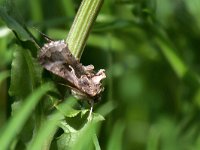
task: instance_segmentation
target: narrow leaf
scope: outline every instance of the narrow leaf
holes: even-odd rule
[[[11,83],[9,91],[9,93],[11,96],[15,96],[20,99],[22,98],[26,98],[27,95],[31,93],[36,86],[36,85],[39,81],[38,77],[38,73],[34,63],[31,55],[28,50],[22,49],[17,47],[14,52],[14,57],[12,62],[11,71]]]
[[[16,12],[12,12],[12,13],[8,11],[10,10],[15,11],[14,8],[12,8],[0,7],[0,17],[7,25],[10,29],[16,32],[19,37],[22,41],[26,41],[28,40],[32,41],[32,38],[22,25],[22,24],[18,22],[18,20],[14,18],[13,13],[15,13],[16,16]],[[9,7],[8,5],[7,7]]]
[[[9,75],[9,71],[4,71],[0,73],[0,84],[1,86],[1,82],[6,79]]]
[[[43,95],[47,92],[51,90],[53,90],[53,86],[50,84],[45,84],[43,85],[34,91],[33,92],[24,102],[21,107],[21,108],[18,112],[17,111],[13,117],[11,117],[8,123],[5,127],[3,131],[0,136],[0,140],[1,150],[6,150],[9,146],[9,145],[14,138],[19,134],[23,127],[23,126],[33,111],[33,110]]]
[[[61,115],[61,114],[57,112],[52,115],[48,117],[48,118],[43,124],[39,130],[37,135],[31,143],[32,144],[29,144],[27,149],[32,150],[38,150],[49,149],[49,148],[51,144],[51,140],[52,142],[53,137],[57,130],[57,126],[59,123],[62,118],[63,120],[63,115]]]

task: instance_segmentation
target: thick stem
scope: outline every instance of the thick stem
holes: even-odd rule
[[[103,1],[104,0],[83,0],[80,6],[73,23],[66,40],[66,44],[67,43],[70,50],[74,56],[78,59],[80,59],[81,56],[85,47],[88,36],[93,24],[95,21],[98,13],[102,5]]]

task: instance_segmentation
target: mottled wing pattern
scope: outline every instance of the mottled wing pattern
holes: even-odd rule
[[[67,47],[64,41],[52,41],[52,42],[45,44],[42,48],[38,55],[38,58],[41,65],[47,70],[65,79],[68,79],[69,81],[69,82],[73,83],[73,79],[71,79],[70,74],[71,74],[70,70],[71,70],[67,64],[69,62],[65,61],[68,60],[66,55],[70,55],[72,54],[68,52]],[[65,50],[65,54],[63,56],[63,54]]]
[[[85,66],[84,66],[77,60],[75,58],[71,53],[68,48],[67,44],[66,44],[63,39],[62,41],[52,41],[44,45],[38,55],[38,58],[41,65],[47,70],[63,78],[70,83],[72,94],[73,94],[77,97],[81,98],[94,99],[99,98],[101,93],[103,90],[102,85],[100,81],[106,77],[105,74],[105,70],[101,69],[96,73],[93,72],[94,67],[93,65]]]

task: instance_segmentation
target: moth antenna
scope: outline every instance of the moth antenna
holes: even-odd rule
[[[73,88],[73,87],[66,84],[58,83],[59,84],[66,87]]]
[[[34,27],[31,28],[33,28],[43,36],[46,41],[50,42],[55,41],[49,37],[45,34],[41,32],[41,31]]]
[[[40,45],[36,42],[33,40],[33,42],[37,48],[37,49],[41,49]]]

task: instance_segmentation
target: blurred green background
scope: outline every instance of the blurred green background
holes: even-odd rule
[[[147,150],[195,150],[200,149],[200,84],[199,80],[200,74],[200,0],[105,0],[88,40],[86,47],[82,56],[81,61],[84,65],[93,64],[97,69],[106,68],[107,77],[105,84],[105,91],[101,101],[95,107],[94,111],[106,104],[112,105],[115,109],[107,115],[102,123],[98,137],[100,145],[102,149]],[[13,10],[18,19],[29,27],[34,26],[46,34],[53,39],[65,39],[81,1],[77,0],[14,0]],[[12,99],[8,94],[10,80],[9,76],[10,72],[14,46],[12,44],[16,38],[4,22],[0,20],[0,107],[0,125],[4,123],[10,115]],[[30,28],[37,39],[38,33],[34,29]]]

